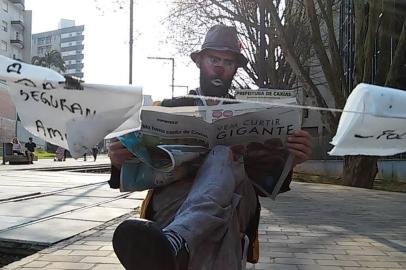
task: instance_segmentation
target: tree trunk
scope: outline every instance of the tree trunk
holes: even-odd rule
[[[372,156],[345,156],[344,160],[343,173],[343,185],[364,188],[373,188],[374,179],[378,171],[377,163],[378,157]]]
[[[369,1],[363,1],[354,1],[355,16],[356,28],[355,27],[356,41],[355,45],[356,47],[356,65],[354,77],[355,79],[355,84],[363,82],[372,83],[372,76],[373,72],[372,65],[373,61],[375,44],[374,40],[376,35],[378,11],[377,4],[370,0]],[[344,156],[343,173],[343,184],[349,186],[368,188],[372,188],[377,171],[377,163],[378,157],[366,156]],[[367,5],[367,2],[370,4],[368,9],[366,9]]]

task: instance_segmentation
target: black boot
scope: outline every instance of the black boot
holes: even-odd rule
[[[141,219],[131,219],[125,221],[118,226],[115,231],[113,237],[113,247],[116,254],[123,266],[128,270],[187,270],[188,254],[185,248],[181,249],[176,256],[174,251],[170,243],[159,227],[153,222]]]

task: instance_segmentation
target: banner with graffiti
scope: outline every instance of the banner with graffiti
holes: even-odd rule
[[[406,99],[406,92],[402,90],[365,84],[359,84],[353,91],[347,100],[344,110],[340,120],[336,134],[331,143],[335,146],[328,154],[341,156],[348,155],[363,155],[386,156],[398,154],[406,151],[406,113],[405,109]]]
[[[90,151],[92,147],[100,142],[108,134],[113,132],[116,134],[127,133],[131,130],[139,129],[140,125],[139,114],[142,104],[142,93],[140,88],[128,86],[116,86],[96,84],[86,84],[71,78],[67,79],[53,70],[22,63],[12,59],[0,56],[0,79],[5,80],[8,86],[8,90],[16,108],[23,127],[36,136],[46,141],[69,150],[72,156],[76,158]]]

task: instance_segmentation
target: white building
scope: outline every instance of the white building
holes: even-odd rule
[[[55,50],[60,51],[67,68],[65,74],[81,78],[83,78],[83,68],[84,66],[83,61],[84,57],[83,53],[84,45],[83,43],[84,39],[83,30],[84,32],[84,26],[75,26],[75,21],[73,20],[61,19],[58,25],[58,29],[51,31],[34,34],[32,36],[32,48],[31,50],[32,56],[44,56],[48,51]]]
[[[32,12],[25,9],[25,0],[0,0],[0,54],[10,58],[17,59],[29,63],[31,62],[31,36]],[[10,142],[11,138],[15,136],[16,111],[11,99],[6,90],[4,85],[0,83],[0,143],[6,142]]]
[[[0,0],[0,41],[0,54],[15,59],[19,59],[30,64],[31,60],[31,35],[32,13],[33,12],[25,10],[25,0]]]

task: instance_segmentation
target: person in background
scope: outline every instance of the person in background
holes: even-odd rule
[[[96,161],[99,150],[97,145],[96,144],[93,148],[92,146],[92,154],[94,158],[94,163]]]
[[[18,155],[23,155],[22,151],[22,147],[17,137],[14,137],[12,141],[12,153]]]
[[[68,150],[66,149],[64,149],[63,160],[64,161],[66,161],[67,156],[68,152]]]
[[[59,146],[58,145],[57,151],[56,149],[54,161],[65,161],[65,151],[67,151],[63,148]]]
[[[30,164],[33,164],[34,154],[36,146],[37,145],[33,142],[33,138],[31,137],[29,137],[29,143],[28,141],[25,145],[26,150],[25,152]]]

